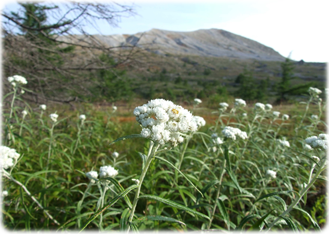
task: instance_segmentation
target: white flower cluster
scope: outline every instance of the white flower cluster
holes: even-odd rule
[[[276,172],[272,170],[268,170],[267,169],[266,174],[273,178],[276,178]]]
[[[185,134],[189,132],[193,132],[197,131],[200,127],[205,125],[205,120],[201,117],[197,116],[193,116],[189,111],[178,105],[175,105],[173,102],[162,99],[157,99],[149,101],[146,105],[139,106],[134,109],[134,115],[136,116],[136,120],[140,123],[143,128],[141,134],[143,137],[148,138],[162,145],[170,141],[174,146],[178,143],[182,143],[184,139],[181,134],[181,133]]]
[[[282,140],[278,139],[279,144],[284,147],[290,147],[290,143],[288,141],[284,140]]]
[[[314,148],[319,147],[324,149],[325,150],[327,149],[328,139],[328,134],[319,134],[318,138],[317,136],[315,136],[309,137],[305,139],[305,142],[310,145]]]
[[[262,103],[256,103],[255,105],[255,109],[258,110],[264,111],[265,109],[265,105]]]
[[[245,107],[246,106],[246,102],[242,99],[235,99],[235,101],[234,106],[237,107]]]
[[[117,106],[112,106],[113,111],[114,113],[117,109]]]
[[[278,118],[280,114],[281,113],[277,111],[273,111],[273,113],[272,113],[275,118]]]
[[[100,167],[100,172],[99,174],[100,178],[111,177],[113,177],[117,175],[118,173],[117,169],[116,171],[112,166],[104,166]]]
[[[86,119],[86,116],[85,115],[81,115],[80,114],[79,119],[84,120]]]
[[[51,114],[50,113],[50,117],[53,122],[57,122],[58,115],[55,113]]]
[[[196,105],[203,103],[201,102],[203,101],[197,98],[195,98],[194,101]]]
[[[39,106],[41,110],[45,111],[46,110],[46,106],[47,105],[43,104]]]
[[[22,76],[19,75],[15,75],[11,77],[8,77],[8,81],[13,85],[11,86],[16,86],[16,83],[23,84],[27,84],[27,82],[26,78],[25,78]]]
[[[12,149],[8,147],[4,146],[0,146],[0,152],[1,164],[3,169],[8,169],[10,167],[14,166],[14,159],[15,161],[19,158],[20,154],[17,153],[15,149]]]
[[[311,96],[315,97],[319,97],[317,96],[322,93],[322,91],[316,88],[310,87],[308,91],[309,92]]]
[[[288,120],[289,119],[289,115],[285,114],[283,114],[282,119],[284,120]]]
[[[91,183],[95,183],[96,180],[98,176],[98,173],[95,171],[92,171],[85,173],[88,178],[90,179]]]
[[[219,102],[220,110],[225,111],[227,108],[228,107],[230,106],[225,102],[221,102],[220,104]]]
[[[238,136],[243,139],[247,139],[248,137],[246,132],[240,130],[240,129],[228,126],[227,126],[222,130],[222,134],[227,138],[230,138],[234,140],[236,140],[236,136]]]
[[[320,160],[320,158],[316,156],[312,156],[313,161],[314,160],[318,163]]]
[[[116,171],[112,166],[104,166],[100,167],[99,177],[101,178],[112,177],[116,176],[118,173],[117,169]],[[98,177],[98,173],[95,171],[91,171],[84,174],[90,179],[91,183],[95,183]]]
[[[266,104],[265,106],[265,110],[269,111],[270,110],[274,107],[270,104]]]

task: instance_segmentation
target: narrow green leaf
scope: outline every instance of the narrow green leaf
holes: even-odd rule
[[[124,140],[134,138],[144,138],[139,134],[131,134],[133,135],[124,136],[117,139],[110,143],[110,145],[111,145],[122,140]]]
[[[178,223],[183,225],[187,225],[185,223],[176,219],[170,218],[171,217],[159,216],[147,216],[146,218],[148,219],[146,220],[159,221],[173,222]]]
[[[10,217],[10,221],[13,222],[14,222],[14,218],[6,211],[0,207],[0,212],[7,216],[8,216],[9,219]]]
[[[256,223],[254,223],[254,225],[249,229],[247,230],[254,230],[256,229],[260,231],[261,229],[261,227],[260,227],[263,222],[265,222],[265,219],[269,216],[272,211],[272,210],[270,211],[259,219],[259,221],[258,219]]]
[[[298,231],[297,226],[295,224],[290,218],[281,216],[280,217],[285,220],[290,229],[294,231]]]
[[[22,202],[24,209],[26,212],[32,219],[37,220],[36,218],[32,216],[32,215],[29,211],[29,210],[24,201],[23,190],[21,186],[20,189],[20,194]]]
[[[132,222],[133,223],[129,223],[131,230],[134,230],[132,231],[138,232],[139,231],[137,225],[136,224]]]
[[[128,221],[130,213],[130,209],[128,208],[127,208],[122,212],[120,222],[120,230],[123,231],[127,230],[128,226]]]
[[[242,192],[236,177],[232,171],[231,170],[227,168],[226,170],[233,182],[236,186],[236,187],[239,191],[241,194]]]
[[[127,195],[129,192],[138,187],[138,185],[132,185],[112,199],[110,200],[109,204],[104,207],[97,213],[91,218],[90,218],[80,231],[80,232],[84,230],[89,224],[91,222],[107,209],[114,204],[121,198]]]
[[[227,169],[230,170],[231,170],[231,165],[229,155],[229,151],[227,146],[225,145],[223,145],[224,149],[224,155],[227,162]]]
[[[310,219],[314,227],[318,230],[320,230],[320,228],[318,224],[312,217],[308,212],[301,208],[294,206],[296,207],[292,208],[302,212],[304,214]]]
[[[119,191],[119,192],[123,192],[124,190],[124,189],[119,182],[115,179],[111,177],[103,178],[106,180],[110,180],[115,186]],[[129,208],[132,209],[132,205],[130,200],[128,196],[124,196],[124,198]]]
[[[144,198],[158,201],[168,205],[191,213],[202,217],[208,219],[209,219],[209,217],[197,211],[191,209],[175,202],[156,196],[152,195],[143,195],[138,198]]]
[[[180,170],[171,163],[168,161],[160,157],[156,156],[153,156],[156,158],[165,162],[171,166],[175,169],[182,175],[183,175],[184,178],[198,191],[201,195],[203,198],[203,195],[199,189],[183,174]]]
[[[240,221],[240,222],[238,227],[235,229],[240,230],[241,230],[246,223],[251,220],[255,218],[259,218],[260,217],[259,215],[251,214],[246,216]]]
[[[224,202],[222,200],[218,199],[217,202],[219,210],[226,224],[229,225],[229,217],[226,209],[225,206]]]

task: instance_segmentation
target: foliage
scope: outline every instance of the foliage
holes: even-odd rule
[[[173,230],[177,231],[197,230],[251,230],[255,231],[282,230],[318,230],[325,220],[326,203],[326,193],[320,193],[319,188],[325,186],[326,176],[324,172],[326,152],[319,147],[307,152],[305,145],[305,138],[325,132],[327,126],[322,115],[326,103],[309,103],[309,112],[297,107],[292,113],[282,110],[282,114],[289,114],[291,118],[287,120],[279,117],[274,118],[271,110],[260,111],[252,107],[234,108],[231,101],[228,109],[199,110],[203,116],[215,111],[218,118],[215,123],[210,121],[197,132],[192,134],[176,147],[167,146],[152,151],[152,143],[148,140],[140,138],[140,125],[136,122],[121,123],[117,118],[120,113],[104,108],[98,109],[92,105],[81,106],[77,111],[69,111],[61,106],[49,107],[44,111],[35,106],[30,107],[26,102],[23,107],[15,105],[18,99],[24,100],[24,95],[16,92],[17,88],[3,97],[5,102],[13,103],[12,110],[4,109],[3,145],[13,148],[21,155],[16,165],[3,175],[3,189],[8,191],[9,195],[3,198],[3,225],[8,230],[66,230]],[[118,175],[113,178],[102,178],[92,183],[85,173],[91,171],[98,171],[100,167],[110,165],[118,170]],[[234,140],[226,136],[222,131],[227,125],[247,133],[248,138],[244,140],[240,138]],[[51,121],[48,115],[56,111],[59,116],[58,122]],[[290,147],[282,146],[278,140],[290,142]],[[142,184],[131,180],[139,178],[144,173]],[[136,192],[139,187],[141,193],[136,204]],[[24,109],[29,112],[24,119],[21,113]],[[310,118],[311,114],[318,114],[318,120]],[[223,142],[215,141],[214,134],[220,137]],[[119,152],[119,157],[111,156],[114,151]],[[86,120],[79,119],[80,114],[85,114]],[[276,176],[269,174],[268,170],[274,171]],[[275,105],[272,110],[279,110]],[[313,199],[314,193],[318,199]]]
[[[307,92],[308,88],[315,84],[310,82],[298,85],[291,86],[291,82],[294,78],[295,80],[294,73],[294,66],[292,61],[288,58],[286,58],[285,62],[281,63],[282,74],[281,81],[276,84],[276,89],[278,98],[276,102],[281,104],[282,103],[287,101],[288,99],[287,95],[299,95],[304,94]]]

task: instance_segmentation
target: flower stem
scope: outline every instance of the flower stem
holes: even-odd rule
[[[36,199],[28,190],[22,183],[16,180],[9,174],[5,171],[3,169],[3,176],[7,177],[7,178],[15,183],[21,187],[33,201],[37,204],[39,208],[41,208],[50,219],[54,221],[55,224],[60,225],[60,223],[51,216],[43,207]]]
[[[158,143],[155,143],[153,146],[153,142],[152,142],[149,149],[148,155],[144,169],[143,169],[139,179],[139,182],[135,196],[132,206],[132,207],[128,222],[129,224],[132,222],[137,204],[139,197],[140,191],[143,181],[143,180],[152,161],[156,152],[159,147]],[[128,233],[130,229],[130,225],[128,225],[127,231]]]
[[[292,202],[290,206],[280,215],[268,226],[268,230],[272,230],[271,229],[280,219],[286,215],[293,209],[295,205],[297,205],[300,200],[317,179],[322,171],[326,169],[325,164],[326,160],[323,160],[323,163],[320,168],[317,172],[313,178],[308,184],[301,192],[300,196]],[[312,175],[313,171],[313,169],[311,172]],[[311,175],[310,176],[311,178]]]

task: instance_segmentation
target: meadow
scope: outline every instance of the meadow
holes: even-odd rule
[[[322,230],[326,223],[326,153],[328,136],[326,132],[325,111],[326,103],[319,97],[321,90],[311,87],[304,102],[289,107],[258,103],[247,103],[241,99],[218,103],[218,108],[204,108],[202,100],[196,99],[188,106],[161,99],[144,101],[124,110],[117,106],[100,107],[90,104],[80,104],[75,111],[61,105],[35,105],[24,102],[24,77],[11,77],[12,90],[3,97],[1,158],[2,172],[2,226],[8,230],[55,230],[59,231],[76,230],[151,231],[232,230],[274,231],[279,230]]]

